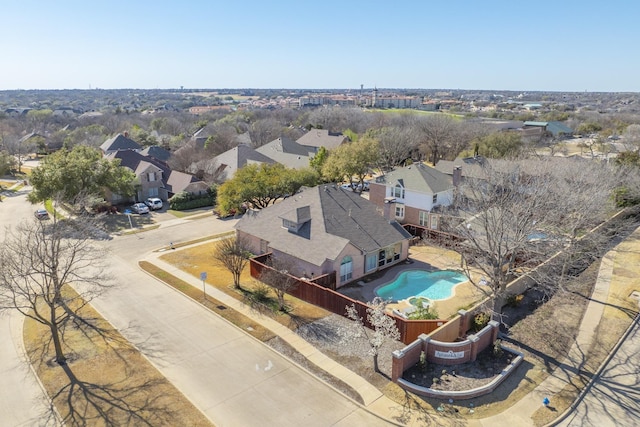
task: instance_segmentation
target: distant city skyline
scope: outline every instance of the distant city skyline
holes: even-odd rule
[[[380,1],[260,1],[226,2],[195,0],[176,2],[143,0],[99,2],[26,0],[3,5],[1,19],[4,35],[1,46],[0,90],[29,89],[108,89],[131,88],[147,89],[250,88],[350,89],[371,88],[597,92],[640,92],[640,80],[636,75],[640,60],[636,54],[640,31],[635,21],[640,14],[640,6],[634,2],[614,0],[607,2],[565,0],[559,3],[547,0],[531,3],[507,1],[467,2],[408,1],[391,3]]]

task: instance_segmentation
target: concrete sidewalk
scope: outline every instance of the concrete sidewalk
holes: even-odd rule
[[[468,426],[534,426],[531,416],[542,406],[543,397],[549,397],[553,406],[553,396],[565,387],[573,375],[581,369],[585,359],[585,352],[589,350],[597,327],[600,322],[609,291],[614,263],[615,248],[603,258],[594,291],[586,309],[576,340],[570,351],[568,356],[554,372],[534,390],[501,414],[483,419],[467,420]],[[383,395],[379,390],[361,377],[323,354],[291,330],[272,319],[257,312],[238,300],[207,284],[207,294],[264,326],[280,337],[318,367],[349,385],[361,395],[365,408],[375,414],[388,420],[392,424],[397,424],[393,420],[401,414],[407,416],[407,408]],[[146,260],[197,288],[202,290],[202,282],[197,278],[159,259],[163,252],[158,252],[147,255]],[[424,421],[418,413],[403,419],[403,425],[412,426],[424,425]]]

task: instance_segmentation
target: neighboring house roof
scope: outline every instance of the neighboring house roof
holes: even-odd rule
[[[482,172],[482,167],[487,161],[487,159],[481,156],[475,156],[477,157],[457,158],[453,161],[439,160],[435,166],[436,169],[441,172],[448,175],[453,175],[454,168],[461,167],[462,176],[473,178],[480,178],[484,176]]]
[[[171,157],[171,152],[159,146],[149,146],[144,149],[140,152],[142,155],[147,156],[153,157],[164,162],[165,162]]]
[[[138,175],[144,172],[152,165],[158,168],[162,171],[162,175],[161,180],[166,190],[171,193],[178,193],[186,190],[189,185],[193,183],[202,182],[196,177],[186,173],[171,170],[166,164],[151,157],[145,156],[138,152],[130,150],[118,150],[105,156],[109,159],[120,159],[120,165],[129,168]]]
[[[546,127],[548,123],[549,122],[541,121],[525,121],[523,124],[524,127],[530,126],[537,127]]]
[[[21,138],[19,140],[20,143],[23,143],[33,138],[38,138],[38,137],[46,139],[47,137],[43,135],[36,132],[32,132],[27,134]]]
[[[400,185],[406,189],[424,193],[434,194],[446,191],[453,188],[451,176],[436,169],[425,165],[422,163],[416,163],[409,166],[399,168],[380,176],[376,178],[376,183],[384,184],[388,186],[393,186]]]
[[[560,122],[554,121],[550,122],[549,121],[546,129],[553,135],[556,136],[563,134],[567,135],[571,135],[573,134],[573,130],[567,126]]]
[[[225,179],[231,179],[237,170],[249,163],[274,163],[274,160],[258,152],[247,144],[241,144],[207,161],[205,165],[202,165],[201,169],[207,171],[207,168],[212,168],[216,169],[224,166]]]
[[[322,265],[327,260],[335,260],[349,243],[367,253],[392,245],[411,237],[396,221],[390,221],[381,215],[374,204],[353,192],[344,190],[333,184],[310,188],[306,188],[281,202],[258,211],[250,211],[235,225],[238,230],[266,241],[272,249],[285,253],[318,266]],[[283,227],[283,220],[298,222],[299,228],[295,232]]]
[[[299,144],[291,139],[286,137],[280,137],[256,149],[256,151],[268,157],[278,163],[280,163],[290,168],[300,169],[309,166],[309,156],[312,152],[312,149]]]
[[[556,121],[547,122],[533,121],[525,121],[523,125],[524,128],[531,127],[541,127],[552,134],[552,135],[557,136],[562,134],[569,135],[573,133],[572,129],[560,122]]]
[[[99,148],[105,153],[121,150],[140,150],[142,147],[134,141],[130,139],[126,136],[121,134],[117,134],[117,135],[105,141]]]
[[[348,140],[348,137],[340,133],[331,133],[326,129],[311,129],[311,130],[299,138],[298,138],[296,142],[301,145],[317,148],[324,147],[329,150],[336,148]]]

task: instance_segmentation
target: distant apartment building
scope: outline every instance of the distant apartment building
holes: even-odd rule
[[[320,96],[303,96],[299,98],[298,102],[300,107],[331,105],[350,106],[354,106],[358,105],[358,98],[354,96],[344,95],[324,95]]]

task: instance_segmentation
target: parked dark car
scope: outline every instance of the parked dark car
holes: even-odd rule
[[[36,218],[40,220],[49,219],[49,215],[47,210],[43,209],[37,209],[34,214]]]

